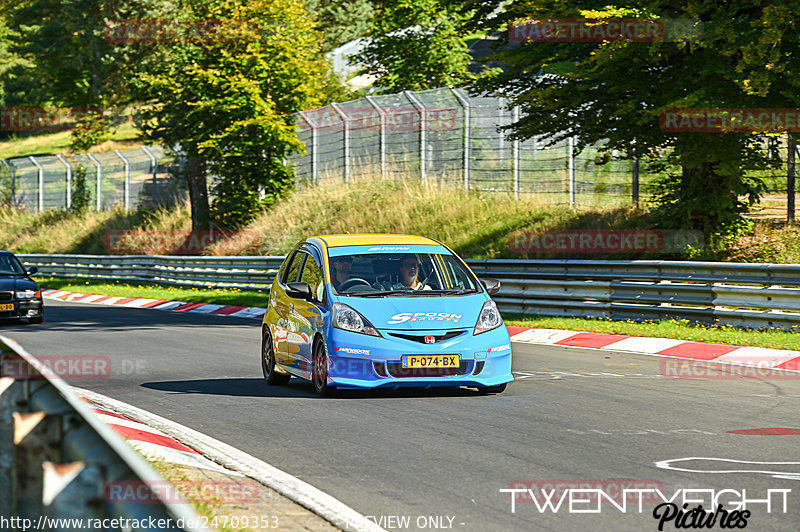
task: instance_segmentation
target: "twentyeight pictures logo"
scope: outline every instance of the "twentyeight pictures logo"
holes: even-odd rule
[[[699,488],[666,490],[659,481],[651,480],[616,479],[551,479],[547,480],[515,480],[506,488],[499,489],[500,493],[509,494],[511,514],[518,512],[518,502],[531,502],[538,513],[601,514],[605,512],[649,514],[656,520],[658,530],[677,528],[745,528],[752,513],[787,513],[790,489],[763,489],[759,490]]]

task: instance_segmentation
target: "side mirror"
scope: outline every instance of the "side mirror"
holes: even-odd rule
[[[500,289],[501,285],[500,281],[497,279],[480,279],[481,282],[489,295],[494,295],[498,293]]]
[[[28,275],[32,275],[36,274],[39,271],[37,266],[32,266],[27,272]]]
[[[312,298],[311,289],[308,283],[302,282],[291,282],[287,284],[286,293],[289,297],[306,300],[310,301]]]

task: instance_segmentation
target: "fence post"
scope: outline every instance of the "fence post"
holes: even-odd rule
[[[312,133],[311,152],[310,154],[311,158],[311,182],[315,184],[317,181],[317,165],[318,143],[317,130],[314,122],[306,116],[305,112],[302,111],[298,113],[310,128]]]
[[[153,180],[152,190],[152,194],[153,204],[154,208],[157,204],[157,159],[150,149],[146,146],[142,145],[142,149],[145,153],[151,160],[152,182]]]
[[[350,153],[350,147],[349,143],[350,139],[349,117],[343,112],[337,103],[332,103],[331,106],[339,115],[343,122],[344,146],[343,144],[344,154],[344,179],[345,183],[350,183],[349,153]]]
[[[569,184],[569,204],[570,208],[575,208],[576,204],[576,190],[575,167],[574,146],[575,140],[574,136],[570,136],[567,143],[568,153],[568,162]]]
[[[44,180],[43,167],[36,160],[34,156],[29,156],[29,160],[37,167],[38,173],[38,212],[44,212]]]
[[[101,164],[97,158],[93,154],[87,153],[87,157],[95,164],[97,168],[96,177],[96,211],[100,213],[102,206],[102,192],[101,188],[102,174]]]
[[[499,155],[499,164],[501,169],[504,162],[504,141],[505,133],[499,131],[499,127],[503,126],[505,98],[501,97],[498,100],[498,133],[499,133],[498,137],[499,145],[498,143]]]
[[[6,159],[0,159],[1,162],[7,167],[8,167],[11,174],[11,199],[12,205],[16,205],[15,186],[15,170],[13,165],[9,163]]]
[[[514,198],[519,200],[520,186],[520,143],[518,139],[512,140],[512,164],[514,187]],[[512,119],[515,124],[519,121],[519,106],[513,106]]]
[[[464,178],[464,187],[467,192],[469,190],[470,176],[470,104],[468,100],[458,93],[454,87],[449,87],[451,91],[463,108],[464,114],[464,151],[463,156]]]
[[[376,102],[372,96],[366,96],[367,102],[380,114],[380,124],[379,147],[380,156],[381,176],[382,181],[386,179],[386,111]]]
[[[632,160],[632,202],[634,208],[638,209],[639,205],[639,176],[640,178],[639,169],[639,158],[634,156]]]
[[[794,142],[791,133],[789,133],[788,140],[787,173],[787,223],[792,224],[795,220],[795,204],[796,184],[795,180],[796,174],[796,154],[797,146]]]
[[[123,161],[124,165],[124,207],[126,212],[130,210],[130,167],[129,160],[122,154],[120,150],[115,150],[115,154]]]
[[[420,178],[422,183],[424,183],[426,179],[426,143],[427,121],[427,114],[424,106],[416,97],[412,92],[407,90],[404,93],[412,104],[420,113]]]
[[[57,155],[57,158],[65,165],[66,169],[66,177],[67,191],[66,206],[67,210],[71,210],[72,180],[72,167],[68,160],[62,155]]]

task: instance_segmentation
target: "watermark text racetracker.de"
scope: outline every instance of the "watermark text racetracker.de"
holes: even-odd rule
[[[733,489],[699,488],[666,490],[659,481],[623,479],[583,480],[548,479],[544,480],[516,480],[511,482],[508,488],[501,488],[498,492],[509,494],[511,514],[518,511],[517,503],[532,503],[537,513],[602,514],[607,512],[649,514],[656,520],[659,532],[668,524],[676,528],[745,528],[749,518],[756,512],[770,514],[774,512],[786,514],[789,506],[788,501],[792,489],[772,489],[750,490],[745,488]]]
[[[776,133],[789,131],[793,132],[800,131],[800,109],[735,108],[704,109],[700,108],[686,108],[682,109],[665,109],[660,114],[660,128],[666,132],[725,133],[740,133],[771,132]]]
[[[103,113],[101,108],[97,107],[78,108],[74,107],[9,107],[0,109],[0,132],[7,131],[19,132],[28,131],[63,131],[75,127],[77,123],[89,116],[102,118]]]
[[[40,355],[30,363],[15,355],[1,355],[0,360],[0,376],[13,378],[17,380],[35,380],[47,377],[56,377],[64,380],[87,379],[104,379],[122,375],[144,375],[147,371],[145,359],[134,359],[126,358],[117,360],[112,364],[111,358],[105,355]]]
[[[542,18],[510,23],[508,27],[509,40],[514,43],[537,42],[645,42],[700,41],[703,36],[703,21],[691,19],[637,18],[586,19],[576,18]]]
[[[536,231],[521,230],[510,233],[508,243],[509,250],[515,253],[528,255],[551,254],[588,254],[633,253],[639,254],[652,253],[681,253],[693,249],[703,248],[703,232],[690,230],[661,230],[639,229],[609,230],[587,229],[570,229],[568,230]]]

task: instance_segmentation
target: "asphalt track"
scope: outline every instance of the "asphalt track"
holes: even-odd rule
[[[800,513],[800,435],[745,435],[727,431],[777,427],[799,428],[800,378],[749,378],[663,379],[660,358],[548,346],[514,345],[516,379],[502,395],[482,396],[472,391],[350,392],[340,398],[318,399],[310,385],[295,379],[286,387],[269,387],[262,381],[259,358],[259,328],[255,320],[46,301],[47,319],[43,326],[0,325],[0,334],[13,337],[35,356],[91,355],[111,359],[111,374],[91,379],[72,379],[70,383],[143,408],[224,441],[318,487],[390,529],[448,528],[465,530],[658,530],[658,522],[651,514],[656,503],[646,499],[641,514],[635,502],[628,502],[625,514],[606,500],[598,513],[571,514],[566,503],[556,511],[539,511],[534,503],[518,501],[512,514],[511,496],[498,490],[525,485],[548,486],[560,481],[600,487],[610,495],[625,481],[632,487],[660,486],[668,499],[679,490],[737,490],[719,498],[723,504],[739,499],[766,499],[769,490],[789,489],[785,514],[780,493],[772,491],[770,512],[765,503],[751,503],[746,530],[797,530]],[[694,457],[706,458],[672,463],[687,472],[657,468],[656,462]],[[597,500],[575,505],[573,509],[598,509]],[[680,491],[679,496],[708,496],[698,492]],[[794,462],[781,464],[753,464],[744,462]],[[677,530],[673,520],[663,530]]]

